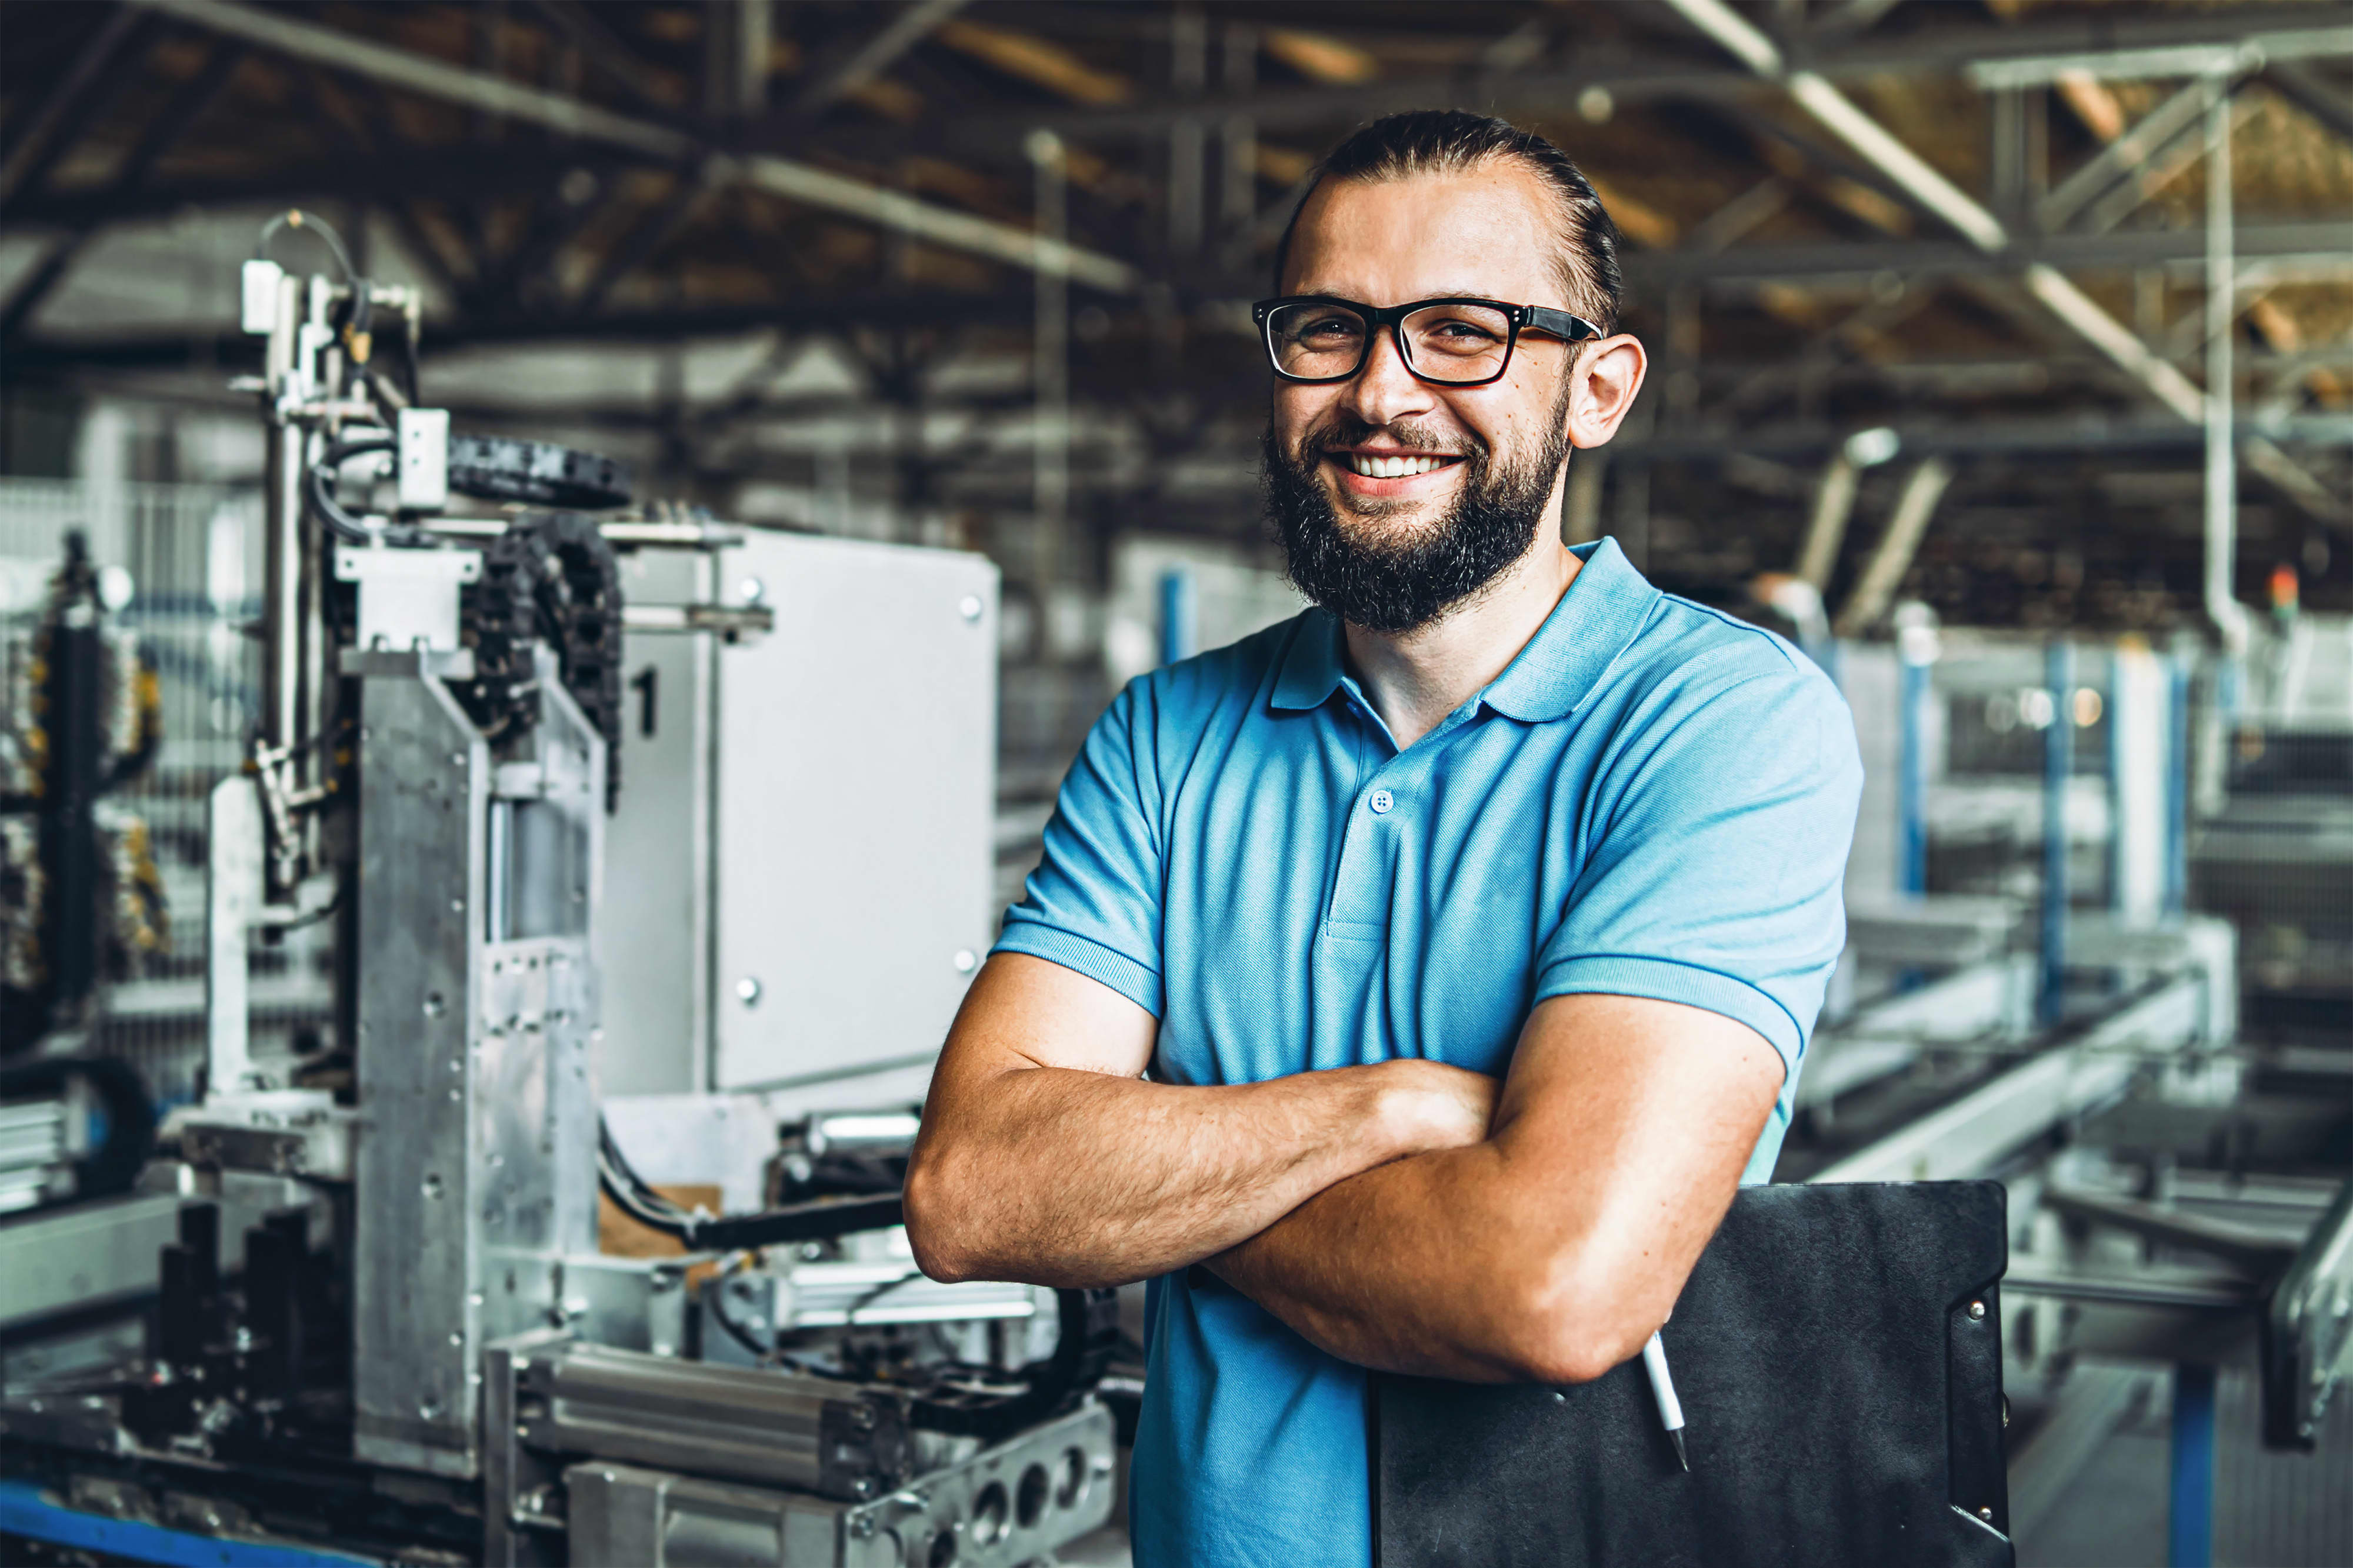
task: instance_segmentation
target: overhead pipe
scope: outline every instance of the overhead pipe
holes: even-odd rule
[[[1820,475],[1795,574],[1820,595],[1827,587],[1837,563],[1855,500],[1861,470],[1891,460],[1900,446],[1895,432],[1883,426],[1854,433],[1842,443]]]
[[[2237,477],[2233,426],[2235,284],[2234,206],[2231,161],[2231,103],[2225,78],[2209,77],[2206,123],[2208,173],[2206,226],[2207,250],[2204,510],[2203,604],[2231,658],[2243,656],[2251,639],[2251,616],[2234,595],[2237,520]]]
[[[1937,505],[1954,472],[1950,464],[1940,457],[1925,458],[1907,477],[1885,532],[1834,624],[1838,637],[1854,637],[1876,622],[1886,609],[1915,556]]]

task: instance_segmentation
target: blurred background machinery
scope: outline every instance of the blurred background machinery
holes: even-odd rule
[[[2022,1563],[2340,1563],[2353,1556],[2353,1437],[2342,1394],[2353,1255],[2353,6],[2069,0],[1133,0],[14,4],[0,59],[0,1531],[12,1552],[162,1557],[164,1531],[272,1539],[376,1560],[1116,1561],[1114,1420],[1141,1368],[1097,1303],[921,1280],[886,1222],[931,1051],[1023,874],[1076,741],[1121,680],[1294,613],[1261,529],[1255,466],[1266,375],[1246,314],[1315,155],[1377,112],[1454,103],[1542,128],[1585,165],[1627,236],[1628,317],[1655,367],[1627,429],[1570,471],[1569,537],[1613,536],[1656,582],[1789,635],[1848,694],[1870,776],[1848,887],[1851,944],[1805,1074],[1780,1180],[2000,1174],[2011,1188],[2011,1495]],[[371,1167],[370,1100],[448,1163]],[[801,1211],[809,1235],[748,1239],[714,1216]]]

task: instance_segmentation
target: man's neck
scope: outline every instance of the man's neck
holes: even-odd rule
[[[1409,747],[1501,673],[1547,619],[1581,564],[1559,540],[1556,528],[1541,528],[1536,544],[1510,569],[1471,600],[1430,624],[1401,634],[1377,633],[1351,624],[1345,628],[1348,658],[1365,690],[1400,748]]]

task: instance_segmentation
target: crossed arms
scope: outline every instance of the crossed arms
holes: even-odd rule
[[[1145,1082],[1157,1023],[1111,988],[1045,960],[1008,953],[987,963],[961,1008],[935,1074],[905,1189],[907,1229],[920,1265],[935,1279],[1013,1279],[1060,1286],[1113,1285],[1202,1263],[1325,1352],[1375,1369],[1483,1382],[1590,1380],[1634,1354],[1664,1318],[1730,1200],[1783,1079],[1781,1058],[1760,1036],[1721,1015],[1674,1004],[1612,995],[1556,996],[1535,1007],[1504,1080],[1409,1058],[1229,1086],[1192,1087]]]

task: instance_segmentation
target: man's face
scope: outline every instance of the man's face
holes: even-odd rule
[[[1480,590],[1525,553],[1553,503],[1567,449],[1567,426],[1575,346],[1535,335],[1523,337],[1502,380],[1478,387],[1440,387],[1417,380],[1405,367],[1391,333],[1383,331],[1356,377],[1331,385],[1277,382],[1265,446],[1269,507],[1300,589],[1349,621],[1377,631],[1409,631]],[[1560,241],[1544,187],[1518,165],[1498,161],[1463,174],[1369,182],[1327,181],[1314,194],[1294,231],[1283,294],[1332,294],[1374,306],[1458,295],[1567,308],[1556,270]]]

